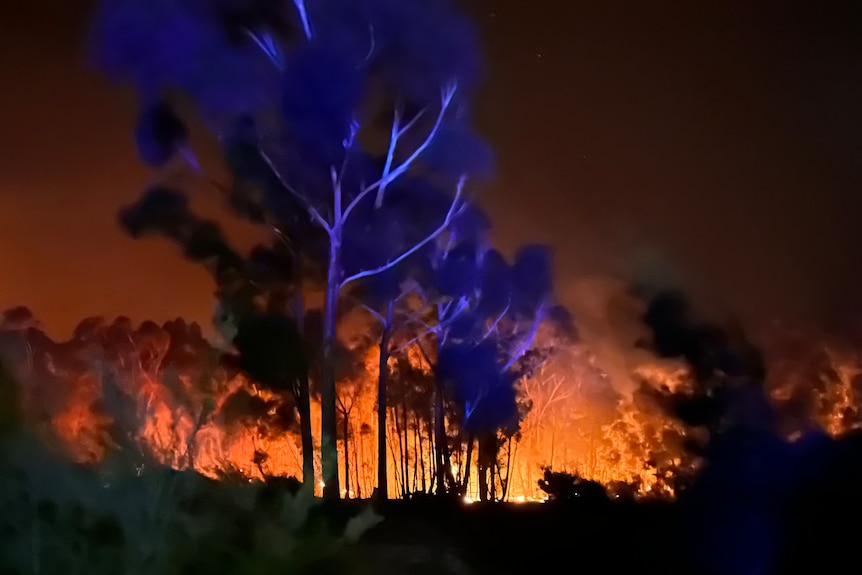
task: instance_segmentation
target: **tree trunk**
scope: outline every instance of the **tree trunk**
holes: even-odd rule
[[[377,483],[378,499],[383,500],[388,499],[388,473],[386,451],[386,445],[387,423],[386,419],[387,407],[387,389],[390,329],[394,306],[391,300],[387,308],[386,325],[384,325],[380,345],[379,371],[377,397],[378,422],[377,437],[377,454],[378,458],[377,473]]]
[[[301,376],[298,386],[296,401],[299,415],[303,465],[303,484],[314,486],[315,481],[314,464],[314,454],[313,437],[311,424],[309,378],[306,370]],[[303,342],[305,341],[305,317],[304,298],[300,288],[293,302],[294,306],[293,313],[296,325]]]
[[[398,465],[399,463],[399,458],[398,458],[394,448],[394,442],[390,436],[387,440],[387,444],[388,444],[393,464],[393,473],[396,480],[396,492],[398,489],[398,481],[400,478]],[[400,437],[396,431],[396,436]],[[396,425],[397,423],[397,416],[396,418]]]
[[[315,481],[314,460],[314,450],[310,409],[310,396],[308,374],[305,373],[299,383],[299,393],[297,399],[297,407],[299,412],[301,441],[303,464],[303,483],[307,485],[314,485]]]
[[[445,446],[447,441],[445,433],[444,410],[442,391],[442,386],[439,381],[436,386],[435,395],[434,413],[435,445],[436,489],[438,495],[444,495],[446,491],[445,471]]]
[[[425,451],[423,439],[423,430],[420,426],[418,433],[418,448],[420,455],[420,460],[419,462],[421,466],[420,471],[420,475],[422,491],[423,493],[427,493],[427,484],[425,460]],[[417,425],[423,424],[417,417]]]
[[[495,478],[496,468],[497,444],[496,434],[488,433],[481,433],[478,439],[478,447],[477,462],[479,474],[480,494],[480,500],[485,501],[489,500],[493,501],[496,496],[496,482]]]
[[[436,444],[435,435],[431,428],[433,424],[429,423],[429,448],[430,470],[430,476],[429,493],[435,492],[436,486],[437,472],[436,457]]]
[[[349,410],[345,410],[343,413],[343,438],[344,460],[344,467],[345,479],[344,483],[345,495],[345,499],[350,499],[350,479],[349,475],[350,471],[349,444],[348,438],[349,436]]]
[[[487,481],[487,470],[484,464],[480,461],[478,465],[477,474],[478,472],[478,479],[479,499],[483,502],[487,501],[488,488]],[[481,451],[481,441],[480,446],[479,451]]]
[[[405,495],[409,496],[411,489],[409,482],[409,467],[410,463],[409,446],[409,425],[406,401],[406,394],[402,394],[402,412],[403,422],[402,433],[404,445],[402,472],[403,477],[402,480],[405,487]]]
[[[462,492],[460,495],[464,496],[468,494],[471,472],[471,465],[475,439],[474,435],[471,433],[468,438],[468,443],[463,481],[462,486]]]
[[[514,459],[512,451],[512,436],[509,436],[508,440],[507,451],[506,474],[505,478],[502,477],[502,473],[500,473],[500,478],[502,490],[501,497],[501,501],[506,501],[511,477],[511,466],[513,463]]]
[[[397,402],[393,409],[393,417],[395,425],[395,430],[399,448],[398,453],[398,464],[396,468],[400,487],[400,497],[403,498],[405,494],[406,487],[404,482],[405,472],[403,468],[405,459],[404,453],[405,447],[403,444],[403,435],[401,429],[402,423],[399,416]]]
[[[419,440],[420,430],[420,425],[418,417],[414,414],[414,431],[413,435],[414,447],[414,464],[412,484],[413,484],[413,492],[418,491],[419,477],[419,469],[422,463],[421,454],[419,447],[421,445]]]
[[[358,499],[362,499],[362,483],[360,477],[361,464],[360,463],[360,450],[362,447],[364,442],[361,433],[357,431],[357,435],[354,439],[353,446],[354,464],[353,463],[354,474],[355,496]]]
[[[330,239],[330,253],[328,268],[323,327],[323,359],[321,383],[321,467],[324,484],[323,495],[325,499],[336,499],[340,497],[338,465],[338,455],[336,441],[337,435],[335,381],[335,351],[337,332],[337,310],[341,280],[343,272],[340,260],[340,236],[333,230]]]

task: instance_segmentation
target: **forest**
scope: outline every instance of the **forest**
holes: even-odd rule
[[[248,574],[328,567],[340,572],[386,559],[355,555],[360,536],[395,537],[418,516],[469,538],[468,525],[487,533],[457,547],[483,573],[552,565],[573,532],[603,554],[618,530],[634,551],[617,566],[650,571],[649,550],[662,543],[671,555],[661,572],[765,573],[775,565],[793,565],[778,536],[802,541],[807,515],[850,476],[862,420],[862,370],[857,344],[806,331],[780,330],[754,338],[737,324],[706,321],[682,291],[632,281],[625,295],[646,336],[630,343],[650,356],[617,382],[579,334],[577,320],[558,300],[552,249],[531,243],[506,254],[491,242],[491,222],[478,201],[494,175],[494,155],[471,124],[470,105],[481,80],[481,50],[469,20],[447,1],[391,0],[104,0],[93,15],[91,58],[106,78],[134,89],[142,107],[132,136],[142,162],[152,169],[152,184],[116,215],[121,230],[140,241],[168,240],[190,265],[202,266],[213,280],[215,338],[205,327],[179,318],[165,323],[118,318],[85,317],[67,340],[55,341],[41,327],[37,313],[23,306],[4,311],[0,326],[3,474],[5,548],[17,572],[52,573],[74,566],[92,572],[172,573],[192,569]],[[191,205],[192,189],[215,194],[229,214],[259,227],[268,239],[246,253],[234,247],[218,221],[197,215]],[[547,554],[511,557],[509,567],[486,558],[499,544],[488,525],[495,520],[513,530],[532,524],[522,546],[548,546]],[[667,532],[637,536],[616,522],[667,527]],[[795,514],[783,532],[775,515],[790,502]],[[217,158],[198,150],[200,139],[217,144]],[[224,546],[224,554],[207,554],[209,544]]]

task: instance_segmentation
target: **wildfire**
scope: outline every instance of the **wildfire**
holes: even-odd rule
[[[55,441],[79,464],[101,463],[111,450],[124,449],[177,469],[192,468],[209,477],[238,476],[252,481],[269,475],[302,477],[302,452],[292,398],[259,387],[215,360],[218,353],[205,341],[198,326],[177,320],[161,326],[146,324],[136,327],[124,318],[111,323],[85,322],[70,342],[53,342],[31,324],[2,328],[2,354],[21,384],[24,414],[47,440]],[[587,349],[577,344],[518,386],[525,414],[518,433],[511,437],[498,436],[498,458],[491,470],[497,496],[518,503],[544,501],[546,495],[537,487],[544,468],[570,472],[612,488],[623,483],[643,493],[672,495],[674,478],[691,470],[698,462],[685,454],[686,429],[663,411],[649,393],[620,394]],[[433,383],[425,357],[411,350],[404,359],[392,358],[387,437],[390,496],[434,489]],[[379,349],[370,348],[362,361],[364,369],[338,383],[340,481],[346,497],[370,497],[376,482],[376,385]],[[832,352],[817,357],[830,366],[828,381],[816,388],[812,418],[834,435],[861,424],[856,415],[860,369],[854,356]],[[685,370],[679,365],[649,364],[634,373],[644,388],[677,390],[685,383]],[[463,480],[469,458],[456,416],[448,418],[452,477]],[[801,383],[789,377],[769,387],[777,405],[796,405]],[[464,494],[465,504],[480,499],[474,473]],[[320,407],[312,402],[312,430],[320,431]]]

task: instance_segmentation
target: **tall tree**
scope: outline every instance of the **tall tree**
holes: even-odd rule
[[[286,3],[113,0],[102,2],[93,36],[102,68],[113,77],[136,83],[149,113],[137,138],[145,160],[159,167],[178,155],[189,159],[187,132],[165,104],[165,95],[176,90],[191,98],[203,120],[222,138],[229,166],[245,188],[260,196],[271,222],[286,228],[309,219],[327,236],[323,345],[321,458],[327,497],[338,497],[334,355],[338,296],[354,282],[386,271],[441,236],[465,208],[467,179],[488,156],[479,142],[470,135],[465,106],[479,65],[471,29],[445,1],[343,0]],[[344,250],[358,235],[375,237],[378,249],[374,263],[347,261]],[[429,228],[417,224],[436,214],[436,222]]]
[[[393,338],[401,327],[408,326],[415,313],[410,307],[410,302],[415,294],[415,283],[407,279],[408,266],[402,265],[375,276],[363,284],[357,295],[361,298],[359,305],[377,322],[380,333],[378,342],[379,352],[376,408],[377,412],[377,485],[376,498],[385,500],[388,496],[387,418],[387,386],[390,373],[389,363]]]
[[[122,226],[134,237],[155,234],[169,238],[180,246],[188,259],[204,264],[216,280],[219,305],[214,319],[222,334],[240,352],[234,363],[254,380],[279,393],[290,393],[299,413],[303,461],[303,481],[314,484],[313,443],[310,416],[310,395],[308,377],[308,350],[303,336],[306,319],[303,312],[302,297],[302,280],[310,273],[300,268],[302,262],[288,240],[283,235],[270,247],[258,245],[246,256],[242,256],[230,246],[215,222],[199,218],[190,211],[187,197],[180,192],[162,187],[154,187],[120,213]]]

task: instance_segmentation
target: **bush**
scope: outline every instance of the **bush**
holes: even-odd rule
[[[603,486],[595,481],[587,480],[573,474],[562,472],[554,472],[549,467],[543,469],[543,479],[538,480],[538,485],[549,497],[550,501],[570,501],[579,500],[595,502],[608,500],[607,492]]]
[[[281,486],[213,481],[194,473],[161,468],[141,469],[116,460],[98,470],[87,470],[71,464],[45,450],[35,439],[18,435],[13,441],[6,440],[0,461],[0,572],[67,575],[71,573],[102,574],[171,575],[192,572],[215,574],[247,575],[267,573],[317,573],[336,566],[340,572],[349,571],[351,546],[365,530],[380,520],[369,509],[348,520],[345,528],[336,532],[317,508],[320,501],[305,487],[294,493],[289,485]]]

